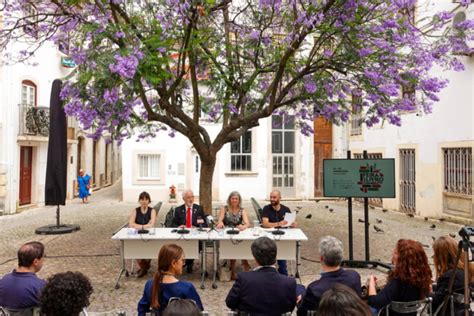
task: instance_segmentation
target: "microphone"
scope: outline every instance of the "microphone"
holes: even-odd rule
[[[202,217],[199,216],[197,220],[197,222],[199,226],[198,230],[200,231],[204,231],[203,227],[202,226],[203,222],[204,224],[204,219],[203,221]]]
[[[142,217],[142,229],[138,230],[137,233],[140,234],[145,234],[149,233],[149,230],[144,229],[144,221],[145,217],[144,219],[145,216],[142,214],[141,213]]]
[[[181,226],[176,232],[176,233],[181,234],[186,234],[190,233],[190,230],[186,229],[185,226]],[[186,215],[186,210],[185,213]]]
[[[282,235],[286,233],[279,228],[282,228],[278,225],[276,228],[278,229],[272,231],[271,233],[274,235]]]
[[[231,226],[231,230],[228,230],[226,233],[228,234],[235,235],[240,233],[239,230],[235,230],[235,225],[232,221]]]
[[[206,218],[206,219],[208,223],[208,225],[213,227],[215,224],[214,219],[212,215],[208,215]]]

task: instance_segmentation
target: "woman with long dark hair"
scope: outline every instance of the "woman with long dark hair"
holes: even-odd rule
[[[373,275],[369,276],[368,302],[371,307],[377,310],[385,307],[393,301],[400,302],[407,302],[419,300],[426,298],[431,290],[431,282],[432,274],[428,263],[428,259],[422,246],[418,241],[404,239],[400,239],[397,243],[392,256],[392,262],[395,268],[389,273],[387,283],[383,289],[377,294],[376,291],[376,281]],[[394,312],[390,312],[391,315],[399,315]],[[404,314],[404,316],[408,316],[412,314]]]
[[[185,281],[179,281],[178,276],[182,274],[182,269],[185,261],[183,248],[175,244],[168,244],[161,247],[158,257],[158,268],[153,278],[147,281],[142,298],[138,304],[138,312],[139,316],[144,316],[146,312],[150,312],[150,308],[159,314],[164,311],[169,301],[174,298],[189,299],[194,301],[201,311],[203,307],[200,297],[192,283]]]
[[[129,228],[134,228],[138,230],[143,229],[148,229],[153,227],[155,223],[156,217],[156,212],[148,205],[152,202],[149,193],[145,192],[140,193],[138,200],[140,206],[132,210],[130,215],[129,222]],[[142,277],[147,274],[150,267],[151,261],[150,259],[137,259],[137,263],[140,269],[137,272],[137,277]]]
[[[368,306],[354,291],[354,290],[341,283],[335,283],[333,286],[324,292],[319,303],[318,312],[318,316],[372,316],[371,312]]]
[[[455,274],[454,279],[454,283],[452,289],[454,293],[464,294],[464,259],[461,255],[459,262],[455,262],[458,249],[458,244],[456,240],[449,236],[442,236],[434,241],[433,246],[434,255],[433,258],[436,275],[436,284],[433,288],[433,310],[436,310],[443,302],[448,290],[449,281],[453,273]],[[455,312],[463,310],[461,305],[455,303],[454,306]],[[447,315],[450,315],[450,307],[448,304],[447,311]]]

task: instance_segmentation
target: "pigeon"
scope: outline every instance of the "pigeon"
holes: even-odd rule
[[[408,213],[407,212],[407,216],[413,218],[414,216],[414,214]]]
[[[364,220],[359,218],[358,221],[358,222],[362,223],[366,223],[365,222]],[[370,223],[367,224],[370,226]]]
[[[431,237],[434,242],[436,239],[436,237],[432,236]]]
[[[440,223],[441,222],[443,222],[447,219],[443,218],[439,218]]]
[[[454,238],[457,236],[455,234],[449,233],[449,235],[450,237]]]
[[[321,202],[319,200],[315,200],[316,204],[317,203]]]
[[[429,248],[431,246],[424,244],[420,244],[425,248]]]
[[[375,207],[371,205],[369,205],[370,210],[371,209],[375,209]]]
[[[325,205],[325,208],[329,208],[329,206],[327,205]]]
[[[382,212],[385,213],[389,210],[387,209],[382,209]]]
[[[428,221],[429,218],[428,217],[424,217],[424,221]]]
[[[335,209],[330,208],[329,211],[330,212],[332,213],[334,210]]]
[[[378,233],[384,233],[384,231],[380,228],[375,225],[374,226],[374,230]]]
[[[311,219],[312,218],[312,214],[308,214],[308,216],[307,214],[305,218],[307,219]]]
[[[435,223],[434,225],[433,223],[431,226],[430,224],[430,229],[434,230],[436,227]]]
[[[381,219],[376,219],[377,223],[379,223],[379,224],[383,222]]]

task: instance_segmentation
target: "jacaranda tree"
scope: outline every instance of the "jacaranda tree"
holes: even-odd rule
[[[172,136],[177,132],[188,138],[201,158],[200,201],[207,211],[211,209],[211,184],[218,151],[227,143],[236,140],[248,130],[259,125],[259,120],[273,115],[293,114],[303,134],[311,134],[313,120],[321,116],[337,124],[346,122],[354,109],[363,114],[365,125],[370,126],[385,121],[397,125],[401,125],[400,112],[414,109],[429,113],[441,89],[447,85],[447,81],[429,74],[433,66],[462,71],[463,67],[458,54],[471,52],[466,42],[473,39],[474,21],[468,20],[452,25],[453,10],[424,17],[415,0],[151,0],[134,1],[114,0],[67,0],[63,1],[3,0],[3,21],[0,40],[2,48],[13,41],[27,38],[28,47],[8,60],[26,60],[47,40],[61,45],[77,65],[73,75],[66,81],[62,93],[67,114],[76,117],[85,129],[90,129],[97,138],[105,131],[120,141],[135,132],[139,138],[153,137],[162,130]],[[204,120],[215,122],[222,128],[213,140],[200,124]],[[415,92],[415,96],[400,93],[403,86]],[[459,6],[468,6],[469,0],[463,0]]]

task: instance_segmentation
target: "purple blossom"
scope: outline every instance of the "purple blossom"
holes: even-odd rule
[[[111,105],[115,104],[118,101],[119,97],[119,92],[118,88],[115,87],[111,89],[107,89],[104,91],[104,95],[103,97],[106,103],[110,104]]]
[[[112,73],[116,73],[120,75],[122,77],[128,79],[132,79],[135,75],[137,69],[138,63],[138,59],[134,55],[126,56],[121,56],[117,54],[115,57],[116,62],[115,64],[111,64],[109,65],[109,69]]]
[[[316,92],[317,88],[315,82],[311,80],[307,80],[304,84],[305,89],[307,93],[314,94]]]
[[[358,52],[359,56],[362,58],[363,58],[373,53],[373,52],[372,48],[368,47],[367,47],[360,49]]]
[[[125,33],[121,31],[117,31],[114,35],[116,39],[117,38],[118,39],[123,38],[125,37]]]

